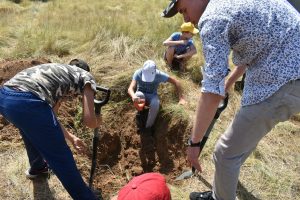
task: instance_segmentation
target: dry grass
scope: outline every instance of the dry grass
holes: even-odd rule
[[[177,30],[182,21],[179,15],[173,19],[162,19],[159,15],[168,1],[163,0],[145,1],[138,2],[134,0],[117,1],[69,0],[54,0],[46,3],[24,0],[20,5],[7,1],[0,1],[0,59],[11,58],[46,56],[54,62],[66,62],[75,57],[80,57],[87,60],[92,65],[92,70],[100,84],[112,87],[117,93],[114,97],[114,101],[121,104],[126,101],[126,90],[134,70],[141,66],[146,59],[154,59],[162,70],[168,71],[162,58],[163,48],[162,43],[172,32]],[[280,124],[260,142],[259,146],[246,162],[241,171],[239,193],[239,199],[244,200],[271,199],[281,200],[294,199],[300,199],[300,149],[300,126],[291,122],[280,123]],[[1,170],[0,187],[1,199],[34,199],[34,185],[24,178],[23,172],[28,166],[25,151],[19,145],[6,148],[14,144],[5,144],[5,148],[0,147]],[[240,95],[232,93],[229,106],[223,113],[215,127],[201,157],[201,161],[205,170],[199,179],[195,177],[170,186],[172,194],[172,199],[188,199],[189,192],[200,190],[209,190],[212,184],[214,168],[211,157],[216,141],[228,125],[240,105]],[[186,74],[169,73],[179,79],[182,83],[188,104],[182,109],[176,105],[177,96],[172,95],[174,90],[171,86],[165,85],[160,89],[163,105],[166,113],[173,113],[179,117],[188,117],[192,123],[199,93],[198,81],[202,78],[199,72],[199,66],[204,64],[198,37],[196,39],[197,48],[200,53],[191,61]],[[56,178],[51,178],[49,182],[42,187],[47,199],[70,199]]]
[[[55,176],[51,176],[50,180],[43,178],[32,181],[25,178],[25,172],[28,168],[27,155],[25,150],[23,147],[11,145],[11,148],[0,154],[0,159],[6,163],[1,162],[0,168],[1,174],[0,183],[1,199],[9,200],[22,199],[36,199],[43,200],[60,199],[69,200],[71,199],[61,184]]]

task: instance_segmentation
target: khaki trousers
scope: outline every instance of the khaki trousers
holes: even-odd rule
[[[300,112],[300,79],[291,81],[283,86],[275,93],[270,97],[260,103],[253,105],[241,107],[231,124],[222,136],[221,136],[216,145],[213,157],[215,165],[215,172],[213,188],[213,196],[215,200],[234,200],[236,197],[236,192],[239,174],[241,166],[257,145],[262,138],[278,123],[288,120],[291,116]]]

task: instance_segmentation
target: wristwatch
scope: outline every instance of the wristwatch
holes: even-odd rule
[[[200,147],[201,141],[197,143],[193,143],[191,139],[189,137],[187,144],[188,146],[193,147]]]

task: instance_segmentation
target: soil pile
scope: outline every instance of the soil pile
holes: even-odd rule
[[[40,64],[47,63],[51,62],[49,60],[42,58],[38,59],[28,60],[17,60],[19,61],[5,60],[0,62],[0,85],[4,84],[5,82],[11,78],[17,73],[24,69]],[[19,134],[17,129],[5,119],[4,119],[2,115],[0,115],[0,130],[1,132],[0,137],[0,141],[8,141],[17,142],[21,141],[21,137]]]

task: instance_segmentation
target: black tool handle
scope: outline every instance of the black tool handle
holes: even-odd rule
[[[206,142],[208,139],[210,133],[214,125],[217,120],[217,118],[214,118],[211,123],[206,132],[200,143],[200,149],[198,157],[200,156],[200,152],[201,153],[203,148],[206,143]],[[192,166],[192,170],[193,174],[195,172],[195,168],[193,167]]]
[[[101,107],[105,105],[107,103],[108,103],[110,96],[111,92],[110,89],[104,87],[98,86],[96,87],[97,91],[104,92],[105,94],[105,98],[103,99],[94,99],[95,110],[95,114],[98,115],[99,115],[101,111]]]
[[[214,119],[218,119],[223,110],[226,109],[226,108],[228,104],[229,96],[227,92],[226,95],[224,99],[221,103],[217,109],[216,113],[215,114]]]
[[[222,112],[224,111],[228,104],[229,96],[227,93],[224,99],[221,103],[217,109],[217,110],[214,117],[207,130],[205,133],[205,134],[200,143],[199,149],[200,147],[200,149],[198,157],[199,157],[209,136],[213,128],[215,123],[219,117]],[[193,174],[195,172],[195,168],[193,167],[192,166],[192,170]]]
[[[89,183],[89,187],[92,188],[93,180],[97,162],[97,151],[99,140],[100,135],[99,133],[99,129],[98,127],[94,129],[93,146],[92,162],[90,176]],[[111,91],[107,88],[99,86],[96,87],[97,91],[105,93],[105,98],[103,99],[94,99],[95,114],[98,116],[100,115],[101,111],[101,107],[108,103],[110,96]]]
[[[99,128],[95,128],[94,130],[93,145],[92,160],[92,164],[90,174],[89,183],[89,187],[92,188],[96,166],[97,156],[97,149],[99,141],[99,136],[100,136],[99,132]]]

